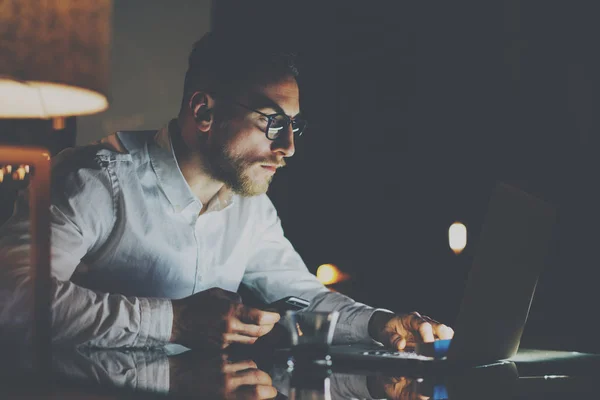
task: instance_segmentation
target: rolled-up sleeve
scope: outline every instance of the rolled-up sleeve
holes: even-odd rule
[[[171,333],[172,315],[171,302],[166,299],[146,299],[98,292],[81,287],[70,281],[75,270],[86,256],[100,247],[111,233],[115,220],[115,207],[117,203],[118,185],[108,168],[109,163],[98,157],[89,160],[79,168],[63,164],[60,156],[53,168],[51,219],[52,322],[52,338],[54,343],[84,344],[102,347],[149,346],[168,342]],[[1,331],[11,339],[28,340],[31,336],[33,309],[33,286],[31,278],[30,251],[31,243],[27,192],[18,199],[15,214],[0,229],[0,323]]]
[[[287,296],[296,296],[309,300],[311,304],[307,311],[336,311],[340,313],[334,336],[334,343],[338,344],[359,342],[368,343],[375,343],[368,333],[368,327],[369,321],[375,309],[364,304],[357,302],[345,295],[331,291],[318,281],[315,275],[309,272],[302,259],[285,236],[275,208],[266,195],[261,200],[260,206],[255,212],[262,222],[260,233],[256,238],[255,249],[245,271],[242,283],[267,304]]]

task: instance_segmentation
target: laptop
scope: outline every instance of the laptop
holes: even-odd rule
[[[378,367],[388,365],[395,368],[402,366],[419,366],[427,368],[432,364],[440,365],[457,364],[482,365],[509,359],[517,353],[539,276],[543,268],[550,244],[555,217],[555,209],[543,201],[510,185],[500,183],[494,189],[476,250],[459,313],[453,328],[455,332],[454,339],[437,341],[432,344],[425,344],[412,351],[388,351],[382,347],[354,345],[344,346],[331,346],[330,353],[334,365],[347,362],[365,366],[374,361]]]

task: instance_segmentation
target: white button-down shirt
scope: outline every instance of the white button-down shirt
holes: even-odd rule
[[[339,310],[340,316],[334,337],[335,342],[371,341],[368,332],[368,322],[374,310],[343,295],[329,291],[307,269],[301,258],[284,235],[275,208],[267,196],[241,197],[222,190],[208,203],[206,212],[199,216],[202,204],[192,192],[182,174],[173,151],[168,127],[158,131],[120,132],[92,145],[65,150],[54,159],[51,216],[52,271],[53,277],[53,341],[108,347],[161,345],[169,342],[172,326],[171,299],[182,298],[213,287],[236,291],[242,282],[261,299],[267,303],[292,295],[311,300],[310,310],[322,311]],[[30,332],[32,311],[32,285],[30,279],[28,217],[26,195],[18,203],[15,214],[0,230],[0,330],[21,337]]]

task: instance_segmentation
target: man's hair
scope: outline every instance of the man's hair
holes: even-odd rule
[[[235,36],[219,32],[209,32],[196,42],[189,57],[189,64],[184,83],[183,105],[187,104],[192,94],[196,91],[203,90],[217,96],[224,95],[234,95],[255,84],[268,84],[289,76],[298,77],[298,71],[295,60],[296,53],[289,51],[273,43],[272,38],[268,40],[239,33]]]

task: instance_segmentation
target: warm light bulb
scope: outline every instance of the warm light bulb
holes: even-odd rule
[[[335,283],[339,281],[340,273],[338,269],[335,265],[331,264],[324,264],[319,266],[316,274],[317,278],[322,284],[327,285]]]
[[[303,336],[303,332],[300,327],[299,323],[296,323],[296,327],[298,335],[299,336]]]
[[[463,251],[466,246],[467,242],[467,230],[465,225],[459,222],[454,222],[450,227],[448,232],[449,238],[449,245],[453,252],[458,255]]]
[[[19,167],[16,171],[19,180],[24,180],[26,173],[25,168],[23,167]]]

